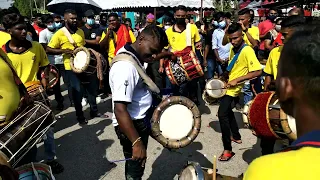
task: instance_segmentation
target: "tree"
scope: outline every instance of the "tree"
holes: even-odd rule
[[[23,16],[29,16],[31,15],[32,7],[30,5],[32,0],[15,0],[13,4],[13,6],[17,8]]]
[[[235,8],[236,9],[238,5],[238,1],[234,0],[213,0],[213,4],[216,10],[218,11],[229,12],[233,12]]]

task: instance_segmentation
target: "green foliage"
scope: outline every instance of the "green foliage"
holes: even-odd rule
[[[15,0],[13,4],[13,6],[17,8],[20,12],[22,15],[26,16],[30,16],[31,12],[30,4],[30,0]]]
[[[235,9],[236,9],[238,5],[238,1],[235,0],[213,0],[213,4],[217,12],[218,11],[229,12],[233,12],[234,10]],[[220,2],[222,1],[222,3]]]

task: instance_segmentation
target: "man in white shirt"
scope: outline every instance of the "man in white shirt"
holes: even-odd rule
[[[152,96],[142,79],[134,65],[127,61],[118,61],[113,64],[110,70],[110,76],[109,80],[112,93],[112,102],[114,110],[113,120],[113,124],[121,144],[123,147],[123,152],[126,159],[130,158],[132,159],[126,161],[125,170],[126,179],[135,180],[140,180],[143,176],[146,159],[146,150],[150,131],[149,126],[150,120],[148,115],[152,102]],[[154,61],[153,56],[161,52],[164,47],[168,45],[168,40],[166,34],[161,28],[154,25],[150,25],[145,28],[138,37],[136,42],[132,44],[127,44],[119,50],[117,54],[127,54],[129,58],[132,57],[143,70],[142,64]]]
[[[216,62],[217,66],[213,66],[213,67],[217,67],[217,71],[220,76],[226,69],[226,65],[227,67],[230,52],[231,44],[232,43],[229,43],[225,45],[222,44],[226,29],[227,29],[227,25],[225,17],[223,12],[218,12],[214,20],[214,25],[218,28],[214,30],[212,37],[212,48],[214,52],[216,58]]]

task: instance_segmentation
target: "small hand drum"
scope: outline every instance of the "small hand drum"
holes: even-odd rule
[[[226,83],[219,79],[212,78],[214,79],[210,79],[206,84],[205,88],[208,95],[213,98],[219,98],[223,97],[226,93],[227,89],[224,87],[226,87]]]
[[[205,89],[202,95],[202,98],[204,102],[208,105],[214,104],[214,103],[218,102],[218,99],[210,97],[207,92]]]
[[[51,64],[48,65],[49,71],[49,81],[48,88],[52,89],[58,82],[60,77],[58,69],[53,65]],[[41,73],[41,78],[44,78],[45,77],[45,73],[43,70]],[[40,79],[39,76],[38,79]]]
[[[245,127],[249,128],[250,126],[248,118],[249,109],[252,103],[252,101],[248,101],[250,102],[247,102],[244,106],[242,114],[242,117]]]
[[[176,149],[184,147],[190,144],[196,138],[199,133],[201,126],[201,116],[198,108],[195,103],[187,98],[180,96],[173,96],[166,99],[159,104],[155,110],[152,117],[151,122],[152,136],[160,143],[165,147],[172,149]]]

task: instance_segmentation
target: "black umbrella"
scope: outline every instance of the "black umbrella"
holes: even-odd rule
[[[83,17],[85,12],[86,11],[90,9],[91,9],[97,14],[102,11],[102,8],[93,0],[53,0],[47,5],[49,12],[52,12],[58,14],[63,15],[65,10],[70,9],[72,9],[76,11],[78,15],[79,16]]]

